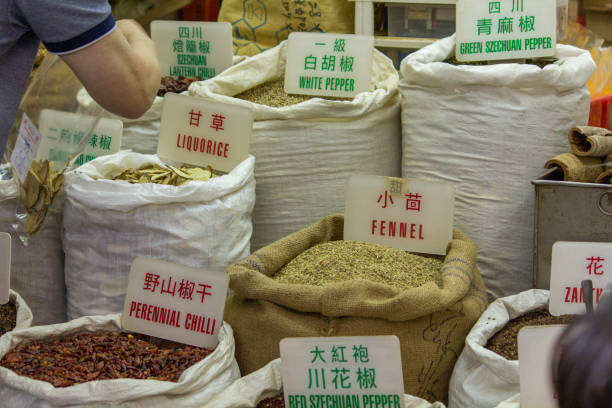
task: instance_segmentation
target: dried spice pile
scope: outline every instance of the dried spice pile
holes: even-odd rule
[[[10,301],[4,305],[0,305],[0,336],[5,334],[5,333],[14,329],[16,325],[17,311],[15,303],[12,301]]]
[[[400,250],[380,245],[354,241],[347,241],[339,240],[316,245],[296,257],[275,274],[272,278],[280,282],[321,286],[329,283],[360,279],[387,284],[403,290],[420,286],[428,282],[434,282],[441,286],[441,276],[440,271],[443,263],[441,259],[416,255]]]
[[[126,378],[139,379],[151,379],[177,382],[182,372],[213,352],[214,348],[201,348],[160,339],[146,335],[115,332],[94,332],[73,335],[49,342],[36,341],[25,344],[20,344],[4,356],[0,365],[24,376],[51,383],[54,387],[65,387],[89,381]]]
[[[285,408],[284,398],[284,394],[282,393],[274,397],[272,397],[266,398],[260,401],[256,407],[257,408]]]
[[[67,168],[67,164],[56,174],[53,163],[46,160],[34,160],[31,165],[30,169],[22,186],[22,194],[28,215],[26,223],[26,232],[31,235],[38,230],[43,221],[55,195],[61,189],[64,179],[64,172]]]
[[[131,168],[126,170],[112,180],[122,180],[127,181],[133,184],[150,183],[178,186],[182,185],[190,181],[207,181],[215,176],[213,169],[210,165],[205,169],[194,167],[189,168],[185,167],[177,168],[170,166],[166,168],[157,165],[154,165],[135,170]]]
[[[234,97],[252,102],[258,104],[265,105],[278,108],[292,105],[307,101],[313,98],[313,96],[288,94],[284,91],[284,79],[275,80],[267,82],[236,95]],[[319,98],[330,100],[347,100],[347,98],[325,97],[316,96]]]
[[[537,309],[509,321],[506,326],[489,339],[485,347],[490,350],[500,355],[508,360],[518,360],[518,334],[521,328],[528,326],[538,326],[562,324],[569,324],[575,317],[574,315],[552,316],[546,309]]]
[[[197,81],[204,80],[200,77],[192,78],[186,78],[182,76],[175,78],[171,76],[164,76],[162,78],[160,86],[159,85],[157,96],[163,97],[167,92],[176,93],[180,93],[186,91],[191,83]]]

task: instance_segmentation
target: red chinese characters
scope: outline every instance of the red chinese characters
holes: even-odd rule
[[[196,292],[196,283],[187,279],[181,279],[178,283],[178,291],[177,288],[177,281],[173,280],[172,276],[160,280],[160,275],[151,273],[146,273],[144,279],[143,286],[143,290],[162,295],[167,295],[187,300],[193,300],[193,295],[194,291],[198,294],[200,294],[200,302],[204,303],[205,298],[212,295],[212,286],[204,283],[197,283],[198,290]]]

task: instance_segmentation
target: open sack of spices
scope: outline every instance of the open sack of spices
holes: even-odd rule
[[[215,349],[199,348],[142,335],[122,332],[119,315],[85,317],[62,324],[35,327],[10,333],[0,338],[0,399],[5,407],[89,407],[112,406],[133,407],[190,407],[201,406],[208,400],[225,389],[240,376],[234,356],[234,344],[231,327],[225,323],[219,333],[219,343]]]
[[[281,359],[275,359],[263,367],[256,371],[235,381],[234,383],[203,406],[202,408],[285,408],[282,391]],[[431,403],[419,398],[405,394],[404,396],[405,408],[444,408],[443,404],[439,402]]]
[[[147,154],[156,154],[157,148],[161,117],[165,94],[169,92],[174,93],[181,93],[186,91],[191,83],[200,78],[194,78],[163,76],[161,80],[157,95],[154,100],[152,106],[142,115],[138,118],[134,119],[124,118],[113,114],[105,110],[97,104],[89,94],[85,88],[80,89],[76,96],[77,101],[79,105],[79,112],[83,113],[87,113],[91,111],[98,112],[100,116],[121,120],[123,124],[123,134],[122,138],[121,149]],[[247,58],[244,56],[233,56],[233,64],[237,64]]]
[[[488,65],[456,65],[444,62],[455,55],[456,39],[454,35],[425,47],[402,60],[400,90],[402,97],[402,176],[453,181],[456,186],[454,225],[472,237],[479,250],[479,267],[491,299],[507,296],[532,288],[534,194],[528,182],[542,175],[541,165],[548,159],[567,150],[567,133],[570,129],[587,123],[590,103],[590,96],[586,83],[596,67],[588,51],[561,44],[556,45],[556,61],[546,64],[499,63]]]
[[[420,256],[381,246],[342,240],[344,217],[339,214],[325,217],[318,222],[259,250],[244,260],[228,267],[232,292],[226,301],[225,318],[235,330],[237,360],[243,374],[251,373],[279,356],[279,341],[286,337],[348,336],[365,335],[396,335],[400,341],[405,393],[431,401],[446,401],[449,380],[456,358],[463,347],[465,337],[487,305],[484,286],[476,265],[476,247],[465,234],[455,231],[444,259]]]
[[[474,408],[491,408],[520,392],[520,380],[518,354],[518,332],[522,327],[543,325],[568,324],[573,316],[553,316],[548,312],[549,290],[533,289],[518,294],[498,299],[491,303],[467,336],[464,349],[456,363],[450,383],[449,400],[449,408],[469,407]]]
[[[329,214],[343,211],[345,182],[348,177],[357,173],[392,176],[398,176],[400,171],[399,78],[391,60],[377,50],[372,53],[372,73],[369,92],[363,92],[350,99],[325,98],[286,94],[283,89],[287,52],[287,41],[228,69],[210,80],[193,83],[189,88],[189,95],[248,108],[253,114],[253,126],[250,152],[256,157],[255,174],[257,181],[257,199],[254,210],[252,248],[256,250],[308,225]]]
[[[9,298],[9,302],[3,305],[0,305],[0,337],[13,330],[27,328],[31,326],[33,318],[32,312],[23,298],[18,293],[13,290],[10,290]]]
[[[164,260],[194,267],[215,267],[224,268],[250,254],[251,214],[255,199],[254,159],[251,155],[229,173],[221,175],[209,167],[201,168],[168,166],[156,156],[123,151],[92,161],[66,174],[66,203],[64,213],[63,241],[65,254],[65,274],[68,302],[68,317],[74,318],[86,315],[116,313],[122,311],[128,275],[134,257],[142,256]]]

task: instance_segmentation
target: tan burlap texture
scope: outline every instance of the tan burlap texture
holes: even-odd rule
[[[312,246],[329,241],[342,239],[344,218],[341,214],[326,216],[318,222],[259,250],[244,260],[227,268],[233,293],[228,297],[224,317],[234,329],[237,360],[243,376],[253,372],[279,356],[279,341],[287,337],[354,336],[363,335],[395,335],[400,339],[405,392],[432,401],[447,401],[449,380],[455,363],[463,347],[466,336],[488,304],[484,284],[476,266],[477,251],[475,246],[465,234],[457,230],[448,246],[442,270],[442,288],[432,282],[419,287],[403,291],[384,284],[358,280],[315,286],[281,283],[270,278],[287,263]]]
[[[572,153],[564,153],[554,157],[545,164],[545,168],[549,169],[554,167],[558,167],[562,169],[564,177],[564,181],[585,182],[594,182],[603,171],[602,160],[600,157],[581,157],[577,156]]]
[[[589,126],[582,126],[574,128],[570,131],[568,136],[572,151],[576,156],[601,157],[612,154],[612,131],[604,128]]]

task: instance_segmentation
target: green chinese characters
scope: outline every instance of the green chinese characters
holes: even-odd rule
[[[182,76],[191,78],[200,77],[206,79],[216,76],[216,68],[207,67],[207,56],[210,55],[210,41],[203,39],[202,27],[194,26],[178,26],[178,38],[172,41],[172,50],[176,55],[176,65],[169,65],[169,74],[172,76]]]

